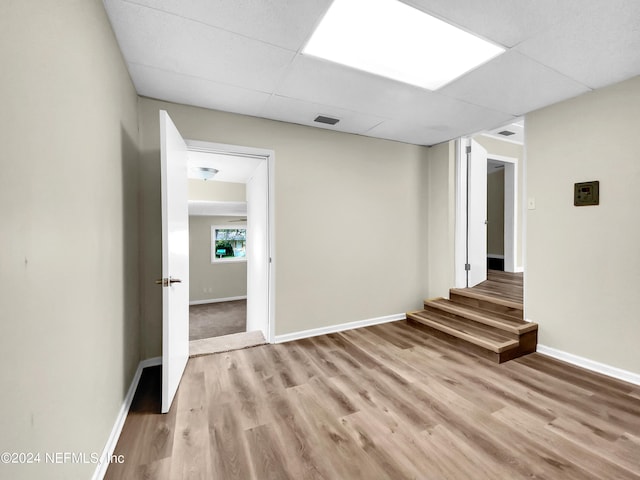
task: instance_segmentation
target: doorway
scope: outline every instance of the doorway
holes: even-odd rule
[[[489,269],[513,273],[518,273],[517,260],[517,232],[518,224],[517,220],[518,190],[518,159],[489,153],[488,157],[487,180],[487,264]],[[491,268],[495,265],[500,268]]]
[[[229,214],[228,202],[215,202],[202,200],[202,193],[209,191],[212,195],[224,184],[210,180],[195,180],[189,179],[189,183],[200,188],[190,188],[189,242],[190,284],[189,307],[189,340],[193,341],[246,332],[247,274],[246,247],[246,229],[247,217]],[[240,206],[246,211],[246,201]],[[198,200],[194,201],[193,196],[197,196]],[[200,181],[205,185],[197,185]]]
[[[272,261],[271,248],[269,167],[273,168],[273,152],[242,147],[187,140],[190,190],[190,271],[194,273],[190,279],[190,354],[194,356],[264,343],[272,339],[271,282]]]
[[[251,232],[252,239],[247,238],[247,291],[252,293],[248,295],[247,316],[247,330],[256,331],[261,337],[260,343],[271,342],[274,336],[274,271],[273,174],[275,156],[273,151],[195,141],[185,141],[166,111],[159,110],[160,138],[162,241],[162,277],[156,280],[156,284],[161,285],[163,310],[162,321],[162,413],[168,413],[190,356],[194,356],[189,340],[189,255],[188,172],[190,159],[199,153],[217,155],[226,160],[230,157],[256,158],[259,162],[248,181],[246,188],[247,218],[247,232]],[[243,347],[236,345],[226,345],[215,351],[222,351]],[[196,352],[204,354],[213,352]]]
[[[505,229],[504,220],[505,180],[504,164],[488,158],[487,169],[487,268],[490,270],[505,271],[504,262],[504,233]]]
[[[456,146],[456,208],[454,286],[458,288],[472,287],[486,280],[487,270],[495,260],[499,260],[503,271],[513,273],[522,272],[519,233],[524,215],[517,215],[522,207],[522,189],[519,185],[519,169],[524,158],[524,149],[522,144],[518,145],[511,143],[505,146],[489,135],[487,139],[477,136],[458,139]],[[501,212],[496,220],[495,212],[489,212],[490,176],[496,171],[500,172],[502,188]],[[499,227],[501,238],[496,238],[497,225],[491,221],[500,223]],[[516,154],[512,156],[495,153],[496,151]]]

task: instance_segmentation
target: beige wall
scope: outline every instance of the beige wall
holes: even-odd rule
[[[523,268],[523,233],[524,229],[523,214],[523,206],[522,201],[524,189],[524,173],[525,169],[524,154],[524,146],[481,135],[477,135],[473,139],[482,145],[488,152],[491,158],[491,154],[515,158],[517,159],[517,177],[516,214],[515,224],[516,232],[516,268]]]
[[[540,344],[640,374],[640,314],[640,225],[638,213],[638,186],[640,182],[640,166],[637,137],[640,127],[640,76],[628,81],[581,96],[529,114],[526,119],[528,197],[535,198],[536,210],[528,210],[525,297],[527,318],[540,323]],[[600,206],[573,207],[573,183],[591,180],[600,180]]]
[[[504,178],[505,180],[504,169],[497,172],[492,173],[487,176],[487,218],[488,222],[487,229],[487,254],[504,255]]]
[[[426,229],[424,234],[428,240],[427,279],[427,290],[424,298],[448,297],[449,289],[454,286],[454,271],[455,219],[455,141],[451,141],[429,148],[428,181],[424,190],[426,197],[424,201],[428,206],[428,218],[424,225]]]
[[[405,312],[419,307],[426,291],[426,248],[424,183],[427,175],[427,148],[239,115],[161,102],[141,97],[139,101],[141,150],[142,250],[144,256],[142,275],[144,355],[149,356],[159,355],[161,345],[161,296],[153,281],[160,273],[160,217],[158,109],[167,109],[179,130],[187,138],[275,150],[276,320],[276,335]],[[390,246],[402,254],[388,257]]]
[[[190,301],[195,301],[227,298],[247,295],[247,262],[211,263],[211,226],[216,225],[228,225],[231,229],[243,224],[237,222],[229,223],[230,221],[239,220],[241,217],[215,216],[189,216],[189,240],[190,244],[189,257],[189,263]]]
[[[225,182],[209,180],[209,181],[189,179],[188,184],[188,192],[189,200],[200,201],[217,201],[242,202],[246,202],[246,184],[242,183]]]
[[[100,0],[3,0],[0,7],[0,129],[2,136],[0,187],[0,276],[2,391],[0,398],[0,452],[102,452],[140,359],[137,268],[137,98]],[[96,467],[91,464],[45,464],[44,457],[39,465],[0,465],[0,478],[38,479],[89,478]]]

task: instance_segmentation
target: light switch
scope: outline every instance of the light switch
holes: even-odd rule
[[[528,199],[527,206],[528,210],[535,210],[536,206],[534,197],[529,197]]]

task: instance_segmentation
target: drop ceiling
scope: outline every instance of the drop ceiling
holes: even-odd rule
[[[173,102],[421,145],[431,145],[461,136],[508,125],[525,113],[640,74],[640,0],[405,0],[410,5],[507,48],[506,52],[435,92],[422,89],[300,54],[303,48],[332,1],[326,0],[103,0],[138,94]],[[313,122],[318,114],[339,119],[334,126]]]

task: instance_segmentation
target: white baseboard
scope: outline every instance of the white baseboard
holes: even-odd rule
[[[273,343],[282,343],[316,336],[339,332],[359,328],[381,324],[406,319],[406,314],[402,313],[387,316],[368,319],[346,323],[302,331],[281,335],[276,335]]]
[[[505,272],[512,273],[522,273],[524,272],[524,268],[522,267],[514,267],[513,270],[508,270],[505,266]]]
[[[212,299],[198,300],[191,301],[190,300],[189,305],[200,305],[205,304],[218,303],[231,301],[244,300],[248,298],[245,294],[244,296],[240,296],[223,298]]]
[[[122,404],[114,425],[104,449],[100,458],[100,462],[97,466],[91,480],[102,480],[109,465],[109,460],[113,454],[127,416],[143,370],[145,368],[153,366],[161,365],[162,361],[162,357],[154,357],[140,362],[134,375],[133,379]]]
[[[537,344],[537,352],[557,359],[586,369],[637,385],[640,385],[640,374],[634,373],[585,358],[566,352],[542,345]]]

